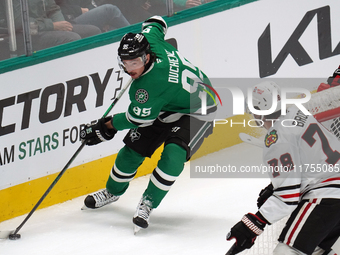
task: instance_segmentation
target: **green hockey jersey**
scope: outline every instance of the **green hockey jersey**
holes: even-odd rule
[[[193,65],[187,60],[171,45],[164,40],[166,29],[160,22],[151,22],[155,20],[151,18],[143,23],[142,32],[148,40],[152,52],[156,54],[156,60],[146,72],[141,76],[133,81],[129,90],[130,104],[126,113],[121,113],[114,116],[112,123],[117,130],[127,129],[151,125],[158,118],[164,122],[172,122],[178,120],[183,114],[190,115],[201,120],[212,121],[215,115],[217,108],[216,96],[206,75],[198,68]],[[159,16],[156,17],[162,20],[166,26],[166,22]]]

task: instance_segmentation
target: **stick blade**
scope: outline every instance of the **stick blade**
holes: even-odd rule
[[[12,234],[16,231],[15,230],[12,230],[8,231],[0,231],[0,239],[8,239],[10,234]]]
[[[239,133],[239,136],[242,141],[247,143],[250,144],[251,144],[258,147],[263,148],[264,144],[265,143],[261,140],[245,133]]]

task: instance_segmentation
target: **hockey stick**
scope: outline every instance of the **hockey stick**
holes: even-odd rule
[[[9,231],[0,231],[0,239],[5,239],[10,238],[8,239],[14,240],[18,239],[21,237],[18,233],[19,231],[39,206],[49,193],[59,180],[68,168],[84,147],[86,145],[86,141],[82,141],[82,143],[80,146],[58,175],[43,195],[23,221],[15,230]],[[102,117],[103,118],[105,118],[116,104],[130,85],[132,83],[132,79],[129,79],[129,80],[126,84],[122,89],[118,95],[113,101]]]
[[[247,143],[250,144],[251,144],[258,147],[263,148],[264,144],[263,140],[257,138],[253,136],[249,135],[245,133],[239,133],[239,136],[242,141]]]
[[[229,249],[225,255],[233,255],[237,253],[234,253],[234,251],[236,247],[236,243],[234,243],[230,249]]]

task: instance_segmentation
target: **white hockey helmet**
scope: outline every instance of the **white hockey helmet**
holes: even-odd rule
[[[263,111],[264,110],[270,110],[275,103],[277,104],[276,108],[273,113],[277,112],[277,111],[281,110],[281,92],[280,88],[275,82],[271,81],[265,81],[263,82],[258,84],[253,87],[252,92],[252,102],[255,109]],[[277,100],[278,101],[274,102],[275,95],[272,94],[277,94]],[[276,90],[276,92],[273,91]]]
[[[275,82],[271,81],[265,81],[258,84],[253,87],[251,94],[253,110],[251,111],[248,104],[247,105],[248,97],[246,100],[246,105],[247,113],[251,113],[255,119],[257,126],[263,126],[266,119],[271,119],[272,114],[276,114],[277,112],[281,110],[281,91],[279,86]],[[257,115],[254,111],[256,112],[256,110],[272,112],[269,114]],[[273,111],[272,107],[275,107],[274,104],[276,104],[276,108]],[[276,95],[278,100],[274,101]]]

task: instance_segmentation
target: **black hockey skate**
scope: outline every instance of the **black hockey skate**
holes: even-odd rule
[[[117,201],[119,198],[119,196],[116,196],[112,194],[106,189],[103,189],[96,192],[90,194],[85,198],[84,203],[84,207],[81,209],[85,209],[89,208],[92,209],[96,209],[104,206],[113,202]]]
[[[151,213],[153,209],[149,206],[145,202],[142,197],[139,203],[136,210],[135,214],[133,218],[133,223],[135,224],[134,233],[135,234],[142,228],[147,228],[149,224],[149,218]]]

